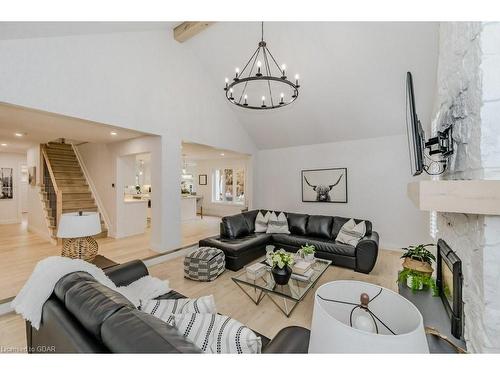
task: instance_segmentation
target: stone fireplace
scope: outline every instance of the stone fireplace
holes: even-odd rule
[[[432,128],[433,132],[454,123],[453,135],[456,149],[447,172],[439,178],[449,180],[500,180],[500,23],[460,22],[456,23],[442,23],[440,27],[440,45],[435,112]],[[435,225],[434,237],[444,239],[462,260],[464,281],[463,292],[465,323],[464,334],[469,352],[500,353],[500,216],[451,213],[432,213],[431,218]]]

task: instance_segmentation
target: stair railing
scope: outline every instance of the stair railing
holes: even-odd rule
[[[63,192],[58,187],[57,183],[45,146],[41,144],[41,155],[43,159],[43,163],[41,163],[43,166],[43,184],[45,188],[49,204],[49,208],[51,212],[51,215],[54,219],[54,224],[56,228],[56,234],[60,221],[60,217],[62,214],[63,201],[62,196]]]

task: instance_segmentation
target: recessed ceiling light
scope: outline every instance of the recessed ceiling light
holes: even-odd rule
[[[6,147],[8,145],[5,143],[1,143],[0,146]]]
[[[220,156],[225,156],[225,154],[224,153],[220,153]]]
[[[18,133],[18,132],[14,134],[16,137],[22,137],[25,135],[22,133]]]
[[[109,135],[116,136],[117,134],[117,132],[113,131],[109,133],[111,134]]]

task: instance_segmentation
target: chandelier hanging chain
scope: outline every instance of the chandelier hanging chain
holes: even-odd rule
[[[231,84],[226,77],[225,83],[226,98],[232,103],[238,106],[250,109],[272,109],[281,107],[289,104],[296,100],[298,96],[299,80],[298,73],[295,77],[295,84],[286,78],[286,64],[280,66],[272,54],[264,40],[264,23],[261,21],[261,40],[258,44],[258,46],[246,63],[241,71],[237,67],[235,70],[236,73]],[[257,99],[260,95],[255,95],[255,90],[261,88],[263,92],[261,105],[254,104]],[[280,90],[279,103],[273,94]],[[273,63],[279,73],[273,75]],[[261,81],[265,86],[257,85]],[[269,98],[264,95],[267,90]],[[271,104],[266,106],[267,100]]]

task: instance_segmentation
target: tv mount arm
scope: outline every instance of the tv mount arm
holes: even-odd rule
[[[435,160],[428,158],[431,160],[430,164],[424,167],[425,172],[430,175],[434,175],[441,174],[446,170],[447,166],[448,158],[453,154],[454,150],[453,140],[452,135],[452,125],[449,125],[446,129],[437,132],[437,136],[431,138],[425,143],[424,148],[428,150],[429,156],[439,154],[444,158],[440,160]],[[435,163],[440,163],[442,166],[442,170],[436,173],[429,172],[430,166]]]

